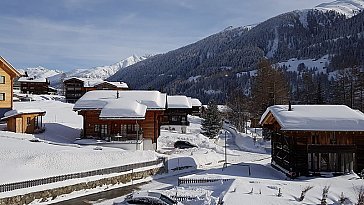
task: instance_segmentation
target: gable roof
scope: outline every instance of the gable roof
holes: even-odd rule
[[[84,83],[84,87],[94,87],[96,85],[104,82],[105,81],[101,79],[87,78],[73,77],[69,77],[64,80],[64,82],[74,79],[81,81]]]
[[[188,97],[180,95],[175,95],[177,96],[167,96],[167,107],[170,108],[184,108],[189,109],[187,108],[192,108],[192,105]]]
[[[44,110],[33,108],[35,109],[23,109],[11,110],[5,113],[3,118],[0,119],[3,120],[14,117],[19,115],[26,114],[36,114],[45,115],[46,111],[42,111]]]
[[[124,119],[139,119],[145,116],[146,110],[162,110],[166,109],[166,94],[162,93],[158,91],[146,91],[136,90],[128,91],[103,90],[94,90],[86,93],[76,102],[73,108],[75,110],[101,110],[100,118],[117,119],[123,118]],[[117,94],[119,96],[117,99]]]
[[[188,97],[190,102],[191,103],[193,107],[201,107],[202,105],[202,104],[199,99],[195,98]]]
[[[97,86],[103,84],[108,84],[113,86],[117,88],[123,88],[127,89],[128,87],[127,83],[123,82],[115,82],[106,81],[99,83],[94,86]]]
[[[354,110],[344,105],[292,105],[292,111],[288,111],[288,105],[275,105],[268,108],[262,116],[259,124],[265,124],[267,119],[271,114],[281,127],[281,130],[295,130],[318,131],[364,131],[364,115],[361,111]]]
[[[123,103],[119,103],[118,99],[114,99],[109,101],[108,102],[102,109],[100,115],[99,114],[100,119],[145,119],[146,109],[147,111],[147,106],[138,102],[139,101],[127,100],[123,101]]]
[[[47,83],[47,79],[45,78],[40,78],[24,77],[20,77],[18,80],[18,82],[31,82],[35,83],[33,82],[38,83]]]
[[[0,57],[0,61],[4,64],[5,64],[8,69],[8,70],[12,76],[16,77],[20,77],[21,75],[6,59],[1,56]]]

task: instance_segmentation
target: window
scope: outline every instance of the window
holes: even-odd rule
[[[172,122],[176,122],[179,121],[178,116],[172,116],[171,119]]]
[[[5,84],[5,76],[0,76],[0,84]]]
[[[108,133],[108,126],[104,124],[100,126],[100,129],[101,137],[105,137]]]
[[[96,124],[94,126],[94,130],[95,132],[99,132],[100,130],[100,125]]]
[[[27,124],[28,126],[31,125],[31,117],[27,117]]]
[[[132,132],[133,134],[136,133],[139,128],[139,125],[137,124],[128,124],[127,127],[127,133],[131,134]]]
[[[5,93],[0,93],[0,101],[5,101]]]

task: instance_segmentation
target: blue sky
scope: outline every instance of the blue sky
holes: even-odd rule
[[[53,69],[68,70],[76,68],[86,68],[103,65],[109,65],[135,54],[139,55],[163,53],[194,42],[220,31],[229,26],[241,26],[253,24],[263,21],[278,14],[296,9],[311,8],[319,4],[331,0],[56,0],[52,1],[46,0],[2,0],[0,16],[0,55],[3,56],[17,68],[42,66]]]

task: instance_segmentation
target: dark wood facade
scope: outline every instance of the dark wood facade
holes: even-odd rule
[[[26,82],[20,82],[20,89],[22,93],[31,94],[48,94],[49,81],[47,79],[45,82],[41,82],[33,81],[30,80]]]
[[[197,116],[201,116],[202,108],[201,107],[203,106],[192,106],[191,114]]]
[[[126,87],[122,87],[114,85],[108,82],[105,82],[95,85],[95,89],[98,90],[128,90],[128,88]]]
[[[162,125],[174,125],[189,126],[187,115],[192,113],[192,109],[186,108],[168,108],[165,112],[164,116],[163,117]]]
[[[128,120],[116,119],[111,120],[107,119],[100,119],[99,117],[101,110],[82,110],[77,113],[83,116],[84,121],[83,124],[83,138],[92,138],[115,141],[134,140],[140,140],[144,138],[152,140],[152,143],[156,143],[157,139],[160,134],[160,130],[161,122],[164,111],[160,110],[147,110],[145,117],[145,119]]]
[[[288,176],[293,177],[302,175],[317,174],[324,172],[341,173],[347,173],[352,171],[359,172],[364,169],[364,132],[360,131],[312,131],[292,130],[288,131],[282,130],[277,121],[270,112],[263,121],[262,126],[270,131],[272,148],[272,165],[277,168],[285,171]]]
[[[92,90],[96,90],[95,89],[94,87],[85,87],[84,85],[84,81],[81,80],[76,78],[71,78],[69,79],[68,79],[63,82],[64,84],[65,94],[66,102],[73,103],[74,103],[80,98],[88,91]]]

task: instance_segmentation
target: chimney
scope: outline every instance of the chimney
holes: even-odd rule
[[[119,91],[117,89],[117,100],[119,97]]]
[[[292,108],[291,101],[289,101],[289,106],[288,111],[292,111]]]

